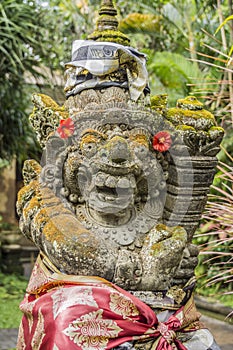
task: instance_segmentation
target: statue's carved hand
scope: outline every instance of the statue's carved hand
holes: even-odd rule
[[[198,263],[198,258],[199,250],[197,246],[193,244],[189,243],[184,250],[182,259],[180,265],[175,274],[174,278],[174,282],[175,284],[184,285],[194,274],[194,270]]]
[[[141,258],[143,266],[143,276],[141,282],[141,289],[146,290],[154,289],[155,290],[160,290],[167,289],[172,283],[173,277],[180,264],[187,241],[187,235],[185,230],[180,227],[167,227],[164,225],[158,225],[150,231],[145,240],[141,253]]]
[[[142,266],[140,256],[135,252],[125,249],[121,249],[119,252],[115,270],[114,281],[115,283],[123,288],[126,288],[132,290],[136,289],[141,280],[142,270]]]

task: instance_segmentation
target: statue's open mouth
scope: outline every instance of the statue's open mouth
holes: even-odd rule
[[[89,198],[88,202],[89,206],[98,211],[110,212],[112,213],[115,209],[120,210],[128,208],[134,202],[134,198],[136,193],[136,181],[135,176],[131,174],[120,176],[119,175],[115,176],[100,171],[95,175],[93,176],[91,186],[90,185],[91,190],[89,193]]]
[[[97,195],[100,200],[103,200],[108,202],[112,202],[121,203],[125,196],[125,199],[133,194],[133,189],[131,188],[118,188],[120,187],[114,188],[110,188],[105,186],[103,187],[96,186],[96,189],[98,194]]]

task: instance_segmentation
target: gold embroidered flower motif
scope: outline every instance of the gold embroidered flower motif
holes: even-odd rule
[[[117,314],[121,315],[124,319],[130,316],[135,316],[139,315],[139,312],[136,307],[131,300],[127,297],[117,293],[111,293],[110,296],[110,309]]]
[[[116,323],[112,320],[103,319],[102,315],[104,310],[100,309],[99,310],[88,313],[73,321],[63,332],[67,336],[76,344],[84,350],[105,350],[110,338],[116,338],[122,330]]]

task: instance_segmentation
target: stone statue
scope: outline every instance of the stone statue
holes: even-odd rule
[[[89,41],[74,41],[71,61],[66,64],[66,103],[62,108],[46,95],[38,94],[33,95],[34,108],[30,121],[44,150],[41,165],[32,159],[25,162],[23,172],[25,186],[19,191],[17,207],[20,218],[20,227],[23,233],[34,242],[41,252],[32,274],[25,298],[21,305],[24,315],[20,329],[17,349],[100,349],[187,349],[214,350],[219,349],[209,331],[201,325],[192,298],[192,292],[195,284],[194,269],[197,263],[198,248],[191,241],[201,216],[215,171],[216,157],[224,131],[215,125],[214,118],[193,95],[179,101],[175,108],[167,108],[165,95],[150,97],[145,55],[130,47],[128,38],[117,30],[116,10],[111,1],[102,1],[96,31],[89,36]]]

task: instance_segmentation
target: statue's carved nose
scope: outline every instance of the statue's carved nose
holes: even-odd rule
[[[109,142],[109,153],[111,161],[117,163],[122,163],[130,159],[130,150],[127,142],[124,138],[119,136],[114,136]]]

